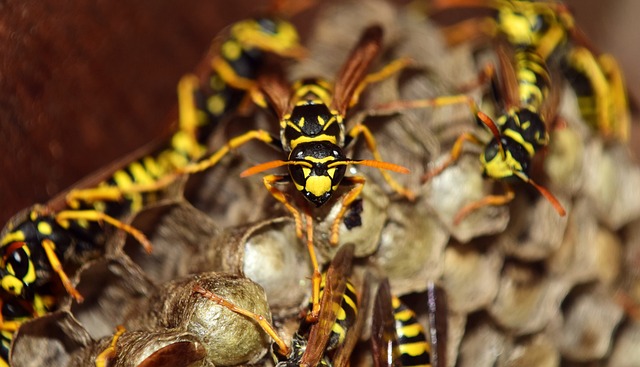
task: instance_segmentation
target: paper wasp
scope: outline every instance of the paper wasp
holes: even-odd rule
[[[469,132],[461,134],[455,142],[448,158],[442,164],[423,175],[423,181],[430,180],[456,161],[462,154],[463,142],[468,141],[485,147],[480,156],[484,176],[505,182],[506,194],[492,195],[468,204],[459,210],[453,219],[454,224],[461,222],[466,216],[482,207],[508,204],[512,200],[515,194],[507,182],[512,181],[524,181],[538,190],[553,206],[560,216],[564,216],[566,211],[554,195],[531,179],[529,175],[531,161],[536,154],[548,144],[549,139],[546,125],[556,117],[557,89],[552,88],[549,73],[545,63],[535,51],[529,48],[519,48],[512,50],[512,55],[503,44],[498,44],[495,49],[499,59],[500,81],[499,93],[504,105],[501,113],[495,122],[487,115],[481,111],[471,97],[463,95],[439,97],[431,100],[402,102],[406,106],[419,107],[466,103],[479,123],[489,128],[494,137],[486,144],[474,134]],[[489,74],[494,73],[491,67]]]
[[[1,313],[2,319],[2,328],[0,331],[0,367],[9,367],[9,357],[13,335],[22,323],[32,318],[42,316],[52,309],[54,302],[53,296],[34,295],[32,303],[18,298],[13,298],[2,303]]]
[[[65,255],[73,242],[77,243],[76,248],[88,249],[100,243],[101,227],[86,222],[106,222],[133,235],[150,251],[151,245],[142,233],[117,219],[139,210],[152,199],[149,193],[128,192],[124,199],[119,192],[134,184],[151,184],[168,173],[202,156],[209,133],[222,117],[237,108],[248,89],[253,88],[259,67],[268,53],[300,57],[305,50],[299,45],[297,31],[290,23],[276,18],[265,17],[241,21],[231,26],[229,36],[213,44],[203,72],[205,81],[201,86],[198,76],[188,75],[182,78],[178,87],[180,118],[180,128],[171,138],[169,143],[150,154],[136,153],[122,160],[126,164],[115,164],[116,169],[106,169],[63,196],[68,206],[50,203],[47,207],[37,207],[21,222],[13,223],[1,241],[3,288],[15,296],[23,296],[23,292],[35,284],[50,279],[50,267],[59,275],[68,292],[77,300],[82,300],[81,295],[74,289],[63,270]]]
[[[297,32],[291,23],[272,17],[264,17],[241,21],[231,26],[229,35],[213,44],[206,62],[198,75],[185,75],[178,84],[179,110],[179,130],[173,135],[168,143],[156,144],[138,151],[80,183],[76,188],[53,199],[45,206],[36,205],[25,214],[15,215],[3,230],[0,242],[0,285],[10,295],[28,302],[37,302],[36,292],[51,281],[55,272],[68,293],[79,302],[83,300],[64,270],[72,258],[78,263],[98,252],[105,239],[100,223],[105,222],[132,235],[150,252],[151,244],[141,232],[119,220],[141,209],[156,197],[151,193],[129,192],[124,198],[120,193],[121,189],[138,184],[149,184],[204,154],[207,139],[218,121],[238,107],[247,91],[254,86],[259,69],[268,53],[274,53],[286,57],[301,57],[305,50],[299,45]],[[3,325],[2,329],[6,333],[14,332]]]
[[[220,305],[256,321],[274,341],[272,353],[277,366],[348,366],[348,360],[357,340],[364,322],[364,314],[367,308],[366,303],[368,299],[368,288],[366,280],[358,301],[353,287],[347,279],[350,270],[354,249],[352,245],[344,245],[334,257],[325,275],[325,286],[323,290],[319,318],[317,323],[310,325],[303,319],[300,329],[293,337],[291,346],[287,346],[277,333],[272,325],[259,315],[254,314],[241,308],[211,292],[195,286],[194,291]]]
[[[280,139],[275,137],[265,130],[251,130],[230,140],[215,153],[199,162],[178,169],[174,175],[143,190],[155,190],[170,183],[179,175],[196,173],[213,167],[230,152],[253,140],[258,140],[278,148],[288,155],[286,160],[278,160],[259,164],[244,171],[241,176],[245,177],[278,167],[288,166],[288,174],[280,175],[271,174],[264,177],[263,182],[273,197],[283,204],[294,216],[298,238],[302,238],[302,216],[283,191],[275,186],[281,183],[292,183],[307,201],[317,207],[324,205],[340,186],[354,186],[341,198],[341,208],[331,226],[330,243],[337,245],[339,226],[349,206],[358,197],[366,180],[359,176],[345,176],[347,165],[363,165],[378,168],[392,189],[410,200],[414,198],[414,194],[396,182],[385,170],[408,173],[406,168],[382,161],[372,134],[365,125],[358,124],[346,133],[344,123],[348,109],[357,103],[361,93],[368,84],[384,79],[408,65],[409,59],[401,59],[394,61],[378,72],[367,75],[368,68],[381,50],[383,32],[379,26],[372,26],[366,29],[339,72],[334,85],[320,79],[302,79],[291,87],[276,74],[263,74],[258,80],[260,91],[255,93],[254,100],[257,104],[271,107],[280,121]],[[307,243],[313,266],[313,309],[309,319],[317,318],[320,274],[313,244],[313,220],[310,209],[303,203],[306,224]],[[360,135],[364,135],[365,141],[375,160],[355,160],[347,158],[344,150]]]
[[[447,312],[444,292],[433,284],[429,285],[427,293],[427,302],[429,314],[429,337],[416,318],[416,314],[397,297],[391,294],[389,283],[386,278],[379,286],[374,305],[372,319],[371,343],[375,367],[393,366],[401,366],[405,367],[414,366],[446,366]]]
[[[605,138],[615,138],[624,142],[628,140],[630,125],[629,109],[623,75],[615,59],[611,55],[598,53],[576,24],[573,16],[566,5],[558,1],[502,0],[433,0],[431,11],[434,15],[445,10],[463,8],[487,8],[495,11],[496,16],[463,21],[445,30],[448,39],[454,44],[470,39],[502,37],[515,48],[532,48],[546,62],[562,69],[578,97],[581,114],[586,121],[596,127]]]

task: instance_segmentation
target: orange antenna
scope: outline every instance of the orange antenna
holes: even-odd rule
[[[259,173],[263,172],[267,170],[288,165],[300,165],[310,167],[312,167],[310,163],[303,161],[291,161],[276,160],[272,161],[259,164],[254,166],[247,169],[240,174],[240,177],[247,177]]]
[[[400,173],[407,174],[411,171],[405,167],[395,164],[387,162],[374,160],[343,160],[328,164],[328,167],[333,167],[341,165],[362,165],[380,169],[388,170]]]
[[[514,171],[514,174],[524,181],[531,185],[539,191],[553,206],[556,210],[560,216],[566,216],[566,211],[562,205],[559,201],[550,191],[534,182],[534,181],[523,173]]]
[[[506,159],[506,155],[501,139],[501,135],[500,131],[494,121],[487,115],[481,111],[476,111],[476,115],[481,122],[490,130],[498,143],[500,153],[504,160]]]

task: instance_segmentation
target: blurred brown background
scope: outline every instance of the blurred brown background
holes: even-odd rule
[[[263,4],[248,0],[225,2],[190,0],[142,0],[129,2],[27,0],[4,2],[0,15],[0,95],[0,222],[4,222],[17,211],[35,202],[44,202],[86,175],[144,144],[169,132],[169,118],[175,102],[175,86],[180,76],[194,67],[206,50],[211,38],[227,24],[257,12]],[[631,0],[608,1],[590,0],[570,0],[576,18],[599,48],[617,56],[626,74],[632,95],[640,97],[640,71],[633,65],[640,57],[640,33],[633,23],[640,12],[640,2]]]

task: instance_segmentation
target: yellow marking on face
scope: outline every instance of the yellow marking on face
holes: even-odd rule
[[[305,186],[305,190],[316,196],[321,196],[328,192],[330,192],[332,187],[331,182],[331,178],[324,176],[311,176],[307,178]]]
[[[233,61],[238,59],[241,55],[242,49],[240,44],[233,40],[228,40],[222,44],[221,51],[222,54],[225,59]]]
[[[8,233],[2,238],[1,245],[4,246],[12,242],[25,241],[25,235],[23,231],[16,231]]]
[[[506,150],[505,149],[506,157],[507,158],[503,159],[501,154],[497,154],[491,161],[487,162],[485,159],[484,154],[481,155],[481,160],[486,174],[490,177],[496,179],[500,179],[514,176],[513,175],[513,172],[521,172],[522,168],[521,164],[516,160],[515,160],[510,151]]]
[[[22,294],[23,287],[24,283],[15,277],[13,276],[4,276],[0,282],[1,287],[11,294],[16,295],[16,296]]]
[[[53,230],[50,224],[46,222],[39,222],[37,226],[38,232],[46,236],[48,236],[52,234]]]

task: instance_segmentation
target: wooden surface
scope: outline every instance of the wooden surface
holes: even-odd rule
[[[145,0],[121,2],[105,1],[79,1],[27,0],[4,2],[0,14],[0,96],[0,168],[0,222],[4,223],[14,212],[35,202],[44,202],[86,175],[168,131],[169,115],[175,103],[175,86],[181,74],[193,69],[206,50],[211,38],[228,23],[256,12],[254,2],[242,0],[220,8],[215,1],[183,0]]]

